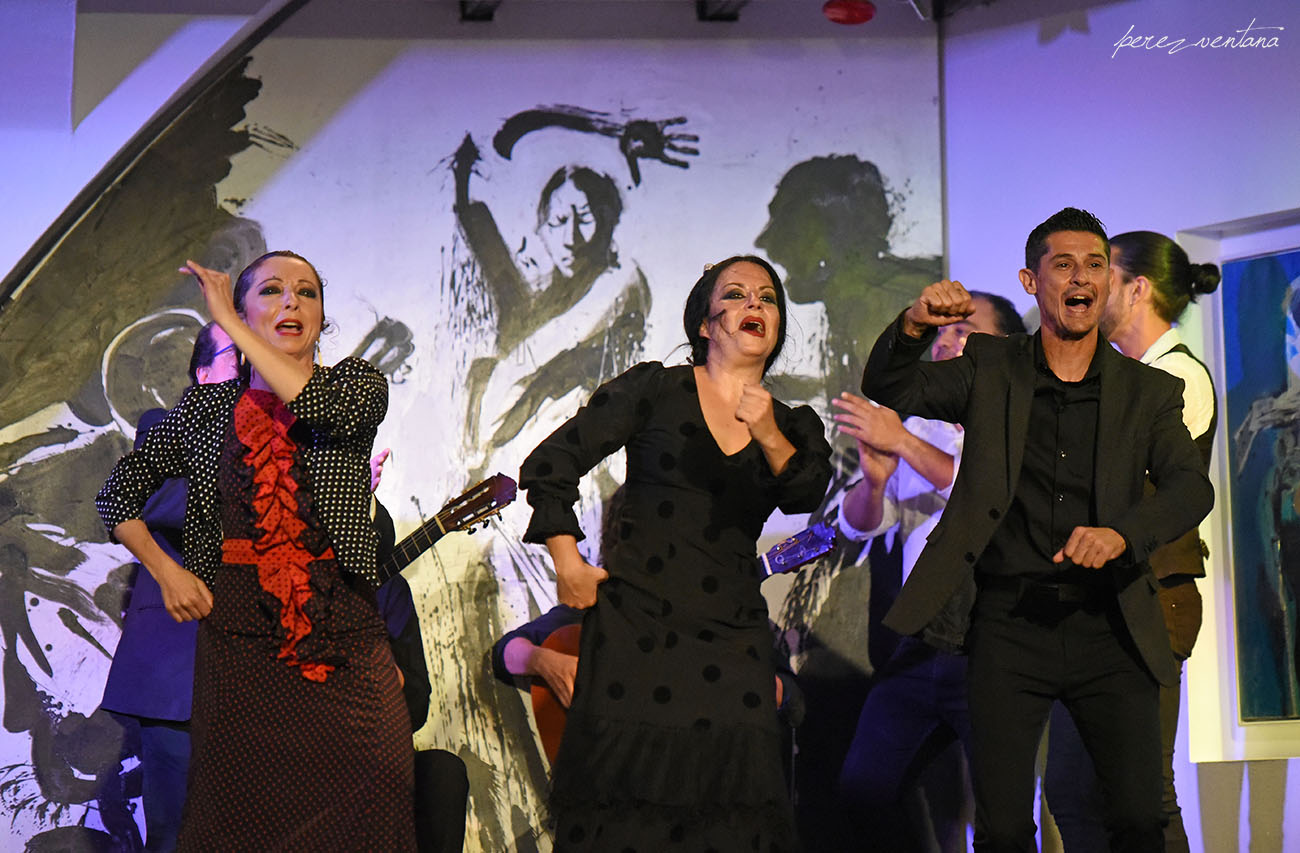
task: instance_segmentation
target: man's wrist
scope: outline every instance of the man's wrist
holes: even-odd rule
[[[914,341],[918,341],[923,338],[929,326],[919,323],[912,319],[910,309],[902,313],[902,322],[900,326],[900,330],[903,336]]]

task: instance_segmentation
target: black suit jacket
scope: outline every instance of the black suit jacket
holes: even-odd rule
[[[868,397],[897,411],[959,423],[967,430],[963,458],[945,511],[885,622],[904,635],[918,632],[929,622],[975,565],[1010,506],[1020,472],[1028,430],[1035,375],[1032,337],[1021,334],[1005,338],[971,334],[962,357],[935,363],[919,361],[934,337],[934,331],[917,341],[903,335],[900,316],[875,343],[864,373],[862,390]],[[1153,550],[1194,527],[1211,509],[1214,495],[1198,451],[1182,421],[1182,380],[1123,356],[1099,337],[1100,392],[1094,490],[1099,525],[1117,530],[1127,541],[1129,551],[1103,568],[1114,582],[1126,624],[1149,670],[1161,684],[1175,683],[1177,675],[1148,559]],[[1143,495],[1147,475],[1156,488],[1153,494]]]

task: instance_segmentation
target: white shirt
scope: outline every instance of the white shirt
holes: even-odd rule
[[[905,582],[926,543],[928,535],[935,527],[951,493],[952,483],[940,491],[905,460],[900,458],[898,467],[886,484],[883,497],[883,511],[880,523],[871,531],[858,531],[840,514],[838,524],[842,533],[851,540],[862,541],[881,534],[897,526],[896,535],[903,536],[902,570]],[[964,432],[961,427],[945,421],[911,417],[902,424],[910,433],[952,456],[954,460],[953,477],[955,481],[964,441]],[[892,548],[893,540],[887,540],[887,544]],[[850,488],[856,487],[859,478]]]
[[[1201,437],[1209,428],[1214,410],[1214,391],[1207,370],[1195,359],[1184,353],[1169,351],[1183,342],[1176,327],[1172,327],[1152,344],[1139,360],[1143,363],[1160,369],[1183,380],[1185,384],[1183,419],[1192,438]]]

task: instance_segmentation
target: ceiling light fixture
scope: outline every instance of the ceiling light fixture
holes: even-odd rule
[[[876,13],[876,6],[868,0],[829,0],[822,7],[823,14],[829,20],[840,25],[859,25],[870,21]]]

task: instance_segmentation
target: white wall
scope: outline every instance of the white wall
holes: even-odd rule
[[[1231,4],[1210,0],[1109,2],[1003,0],[992,7],[967,10],[945,24],[942,46],[949,273],[969,285],[1004,293],[1025,309],[1032,304],[1015,279],[1031,227],[1065,205],[1083,207],[1099,215],[1111,233],[1148,228],[1168,235],[1296,207],[1300,202],[1300,86],[1300,7],[1291,0],[1253,0]],[[1189,765],[1189,753],[1201,758],[1251,757],[1251,732],[1236,724],[1235,682],[1215,671],[1219,649],[1231,643],[1230,578],[1222,556],[1202,588],[1207,597],[1207,623],[1190,666],[1176,778],[1193,848],[1217,853],[1237,849],[1238,838],[1250,840],[1252,850],[1282,850],[1285,836],[1294,850],[1300,834],[1300,812],[1282,813],[1287,777],[1294,791],[1299,762],[1250,762],[1251,785],[1243,801],[1241,764]],[[1252,36],[1277,37],[1276,48],[1121,48],[1122,39],[1149,35],[1190,45],[1203,37],[1234,36],[1250,25]],[[1187,240],[1194,261],[1218,261],[1206,240]],[[1194,311],[1183,324],[1200,343],[1202,314]],[[1193,716],[1192,735],[1208,739],[1203,747],[1187,744],[1188,713]],[[1202,531],[1213,535],[1223,522],[1217,510]],[[1207,335],[1200,351],[1212,354],[1214,335]],[[1226,552],[1210,534],[1212,553]]]

